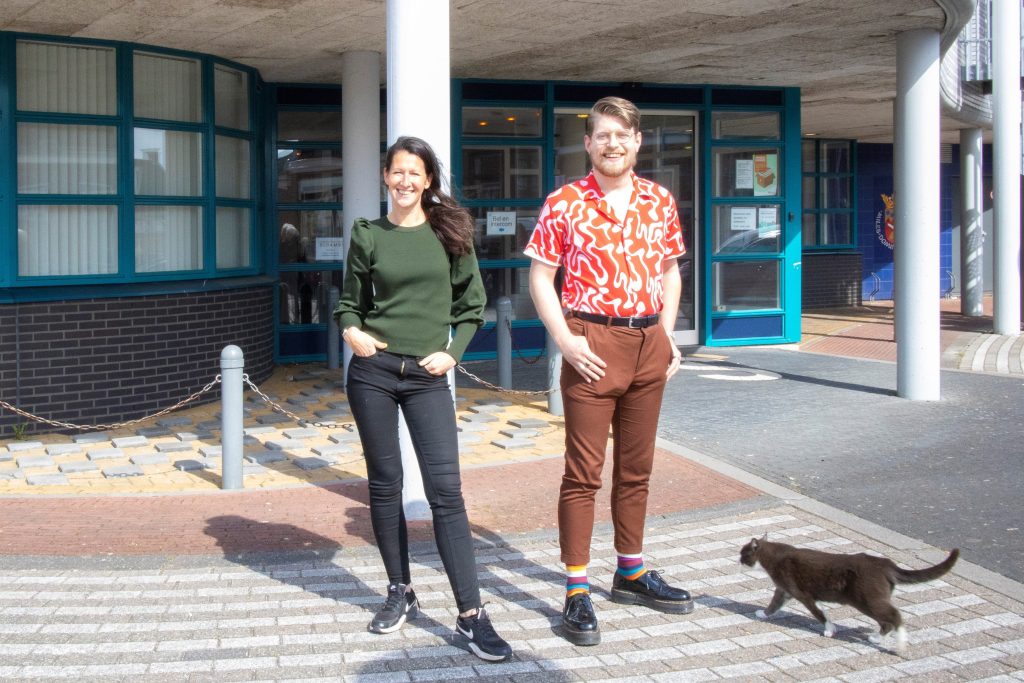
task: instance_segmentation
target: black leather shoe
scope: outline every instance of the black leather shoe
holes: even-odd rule
[[[617,572],[614,576],[611,592],[612,601],[619,604],[636,604],[645,606],[661,612],[675,614],[687,614],[693,611],[693,602],[688,591],[668,585],[657,571],[649,570],[636,580],[627,579]]]
[[[566,639],[573,644],[583,646],[598,645],[601,639],[599,625],[589,593],[579,593],[566,598],[562,616],[563,631]]]

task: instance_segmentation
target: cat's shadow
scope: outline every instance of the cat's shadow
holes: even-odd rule
[[[694,596],[694,602],[701,606],[723,610],[745,616],[756,622],[775,625],[781,628],[793,628],[811,632],[823,638],[823,625],[811,616],[797,611],[787,606],[770,619],[762,619],[756,616],[757,610],[765,609],[765,605],[743,602],[715,596]],[[868,626],[849,627],[836,624],[836,633],[829,639],[833,641],[867,645],[884,652],[895,653],[883,643],[875,643],[869,640],[869,636],[877,632]]]

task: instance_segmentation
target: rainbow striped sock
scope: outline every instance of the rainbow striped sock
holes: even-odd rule
[[[574,595],[590,592],[590,588],[587,575],[587,565],[566,565],[566,597],[570,597]]]
[[[636,580],[646,573],[646,569],[641,554],[631,555],[625,555],[619,554],[617,560],[618,567],[616,571],[620,575],[629,580]]]

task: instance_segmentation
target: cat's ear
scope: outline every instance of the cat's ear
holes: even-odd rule
[[[753,537],[748,545],[752,551],[757,551],[759,540]]]
[[[767,540],[767,533],[768,532],[764,533],[760,540],[762,542],[766,542]]]

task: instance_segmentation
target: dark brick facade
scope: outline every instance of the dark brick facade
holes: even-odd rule
[[[861,289],[862,273],[862,256],[860,252],[837,253],[814,253],[805,251],[802,256],[802,309],[809,309],[860,305],[862,301]]]
[[[10,304],[0,304],[0,398],[38,416],[79,424],[111,423],[139,417],[171,405],[203,387],[218,374],[221,349],[228,344],[238,344],[245,356],[245,370],[255,383],[266,379],[273,371],[273,337],[272,286],[250,286],[241,289],[130,297]],[[0,410],[0,435],[10,436],[9,427],[25,420],[7,410]],[[220,399],[219,389],[204,395],[202,402]],[[45,426],[32,423],[29,432],[45,431]]]

